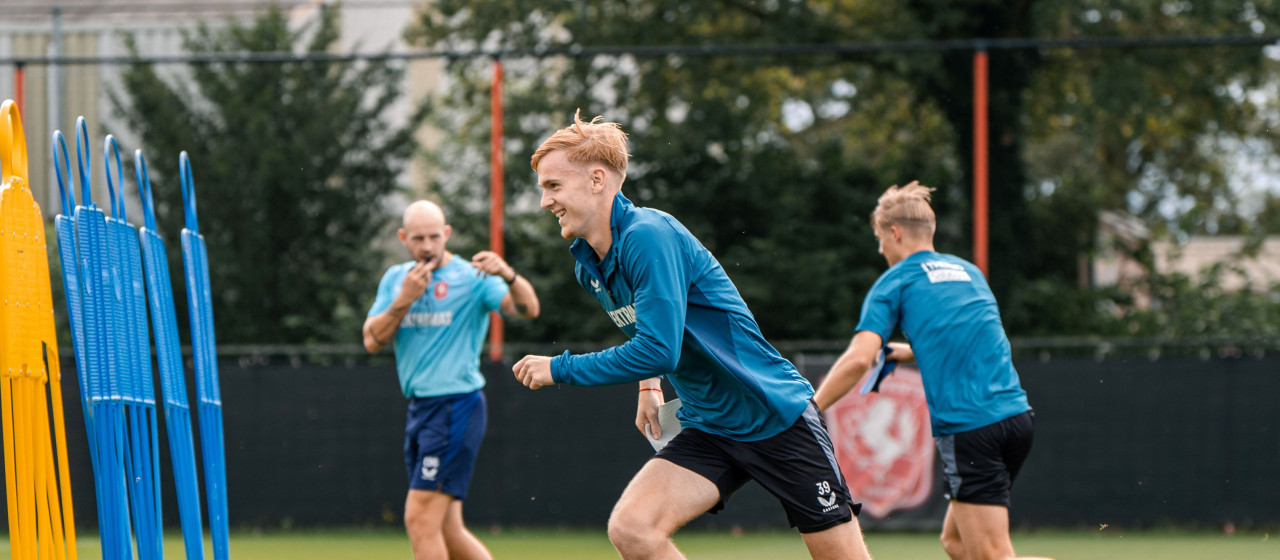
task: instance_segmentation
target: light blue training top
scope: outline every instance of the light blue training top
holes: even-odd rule
[[[896,327],[900,327],[910,342],[923,382],[934,436],[964,432],[991,424],[1030,410],[1027,398],[1012,363],[1010,345],[1003,328],[997,304],[984,276],[976,266],[955,256],[920,250],[899,262],[881,275],[865,298],[857,330],[876,332],[886,343]]]
[[[558,383],[585,386],[629,383],[665,374],[682,402],[678,416],[684,428],[693,428],[741,441],[754,441],[769,438],[787,429],[801,416],[814,392],[808,381],[764,339],[752,314],[720,264],[683,225],[665,212],[633,206],[620,192],[613,201],[611,220],[613,243],[603,259],[598,259],[586,239],[578,238],[569,249],[577,261],[575,271],[578,282],[599,302],[616,325],[631,338],[627,343],[598,352],[572,356],[568,351],[551,361],[552,378]]]
[[[498,310],[510,287],[498,276],[483,275],[467,261],[455,255],[446,264],[433,272],[431,283],[402,319],[394,340],[397,369],[402,390],[406,397],[427,397],[474,392],[486,384],[479,370],[479,354],[489,326],[489,311]],[[404,276],[417,262],[411,261],[393,266],[385,273],[379,285],[376,298],[368,314],[372,316],[384,312],[400,292]]]

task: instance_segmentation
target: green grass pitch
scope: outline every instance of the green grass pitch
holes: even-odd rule
[[[1014,542],[1019,554],[1047,556],[1062,560],[1200,560],[1214,558],[1243,560],[1280,558],[1280,536],[1262,532],[1242,532],[1228,537],[1220,533],[1165,531],[1124,532],[1109,528],[1101,530],[1015,532]],[[408,541],[402,532],[382,529],[366,531],[348,529],[258,533],[242,531],[232,533],[231,556],[237,560],[274,560],[284,558],[306,558],[310,560],[411,559]],[[498,532],[476,531],[498,560],[595,560],[618,558],[603,531],[573,530],[516,529]],[[792,532],[749,532],[739,537],[723,532],[690,531],[676,535],[676,543],[691,560],[790,560],[808,557],[799,534]],[[947,560],[933,533],[868,532],[867,542],[874,558],[898,560]],[[80,558],[102,557],[98,541],[94,535],[82,535],[78,541]],[[174,532],[166,535],[165,558],[183,558],[181,534]],[[7,538],[0,540],[0,557],[10,557]],[[206,558],[212,558],[211,547],[206,542]]]

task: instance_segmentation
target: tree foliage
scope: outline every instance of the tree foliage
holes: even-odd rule
[[[637,202],[669,211],[684,222],[724,263],[771,338],[843,338],[851,333],[861,296],[883,268],[865,218],[883,188],[915,179],[937,188],[938,249],[969,257],[972,132],[972,52],[963,49],[862,54],[683,56],[608,55],[507,60],[507,176],[511,185],[511,258],[534,270],[551,313],[520,331],[532,339],[594,340],[613,330],[580,294],[567,295],[571,262],[548,217],[536,210],[536,189],[525,159],[540,140],[567,122],[575,108],[621,122],[632,134],[633,166],[623,190]],[[990,50],[991,278],[1012,335],[1102,332],[1117,327],[1108,292],[1081,283],[1083,267],[1095,250],[1098,211],[1117,210],[1138,214],[1160,235],[1186,235],[1248,224],[1228,183],[1231,145],[1261,141],[1275,153],[1274,136],[1266,131],[1275,107],[1250,95],[1270,83],[1273,65],[1259,47]],[[431,4],[408,35],[424,47],[461,49],[673,45],[744,45],[926,40],[1264,34],[1280,26],[1280,5],[1270,1],[1145,2],[1134,0],[909,1],[902,4],[866,1],[631,0],[510,2],[443,0]],[[434,188],[479,221],[472,175],[486,152],[489,60],[455,59],[447,64],[452,83],[441,103],[448,139],[434,156],[443,167]]]
[[[1043,312],[1025,317],[1028,324],[1049,316],[1046,326],[1062,331],[1071,324],[1063,319],[1106,312],[1112,302],[1104,292],[1089,290],[1084,297],[1061,296],[1081,290],[1069,284],[1096,250],[1099,211],[1128,212],[1142,219],[1156,238],[1181,238],[1188,235],[1238,232],[1249,219],[1229,181],[1239,162],[1232,146],[1265,138],[1265,112],[1275,112],[1246,95],[1272,79],[1274,65],[1259,47],[1169,47],[1134,49],[1093,49],[1047,52],[1026,94],[1028,180],[1023,189],[1035,227],[1031,239],[1038,246],[1028,278],[1050,279],[1056,271],[1067,271],[1053,292],[1022,298]],[[1066,37],[1254,36],[1273,32],[1280,24],[1280,6],[1273,2],[1144,2],[1134,0],[1037,2],[1037,36]],[[1057,302],[1073,300],[1094,305],[1063,309]],[[1218,323],[1223,333],[1238,329],[1236,323]]]
[[[631,136],[633,160],[623,192],[638,204],[666,210],[685,223],[722,262],[771,338],[841,338],[853,331],[861,298],[854,286],[869,286],[884,265],[866,220],[877,196],[887,185],[920,177],[927,182],[944,183],[954,171],[946,142],[948,132],[938,112],[927,107],[914,110],[903,96],[909,85],[888,75],[855,86],[846,66],[833,57],[653,57],[619,56],[593,59],[520,59],[507,61],[506,120],[509,194],[509,259],[533,278],[549,312],[536,322],[512,325],[516,335],[533,340],[584,341],[619,335],[591,300],[572,286],[572,261],[550,215],[538,209],[536,181],[527,159],[537,144],[555,129],[567,125],[576,109],[622,123]],[[798,24],[819,20],[814,14],[796,13],[783,20],[741,5],[727,10],[699,3],[555,2],[524,4],[435,2],[412,36],[431,47],[679,44],[788,42]],[[457,208],[475,191],[470,171],[483,161],[490,60],[456,59],[448,65],[453,82],[437,114],[449,116],[439,127],[457,134],[433,155],[444,168],[435,183],[443,198]],[[808,122],[786,124],[782,115],[809,109]]]
[[[1211,338],[1229,336],[1263,340],[1280,338],[1280,286],[1265,287],[1247,284],[1240,290],[1229,291],[1222,288],[1221,278],[1229,272],[1242,272],[1228,263],[1219,263],[1209,267],[1205,274],[1195,279],[1179,273],[1153,275],[1145,279],[1143,288],[1153,297],[1153,305],[1146,309],[1127,308],[1117,323],[1119,334],[1159,337],[1202,337]]]
[[[112,97],[117,111],[141,137],[154,188],[158,226],[170,250],[171,271],[181,271],[178,234],[184,222],[177,170],[178,152],[185,149],[192,158],[201,234],[206,238],[219,341],[233,343],[349,342],[357,339],[364,312],[384,260],[372,244],[388,222],[382,201],[397,189],[397,180],[415,145],[411,134],[424,118],[420,110],[407,123],[389,124],[386,111],[401,96],[402,70],[382,60],[364,63],[299,61],[276,64],[238,62],[198,63],[166,76],[151,65],[132,65],[123,74],[123,90]],[[311,26],[292,32],[283,13],[274,8],[247,25],[231,23],[224,27],[201,26],[183,40],[190,53],[272,52],[298,50],[314,53],[331,52],[339,39],[338,10],[328,9]]]

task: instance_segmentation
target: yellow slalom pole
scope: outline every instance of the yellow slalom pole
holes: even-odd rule
[[[0,290],[0,400],[3,407],[5,461],[11,548],[15,558],[76,558],[72,495],[69,478],[61,385],[61,376],[42,214],[27,185],[27,157],[25,137],[17,106],[10,100],[0,105]]]
[[[57,434],[56,445],[56,465],[64,466],[58,472],[58,479],[56,487],[60,489],[60,507],[62,514],[61,527],[55,527],[55,546],[61,550],[56,557],[71,560],[79,560],[75,545],[76,539],[66,439],[66,434],[61,386],[61,371],[56,344],[47,347],[48,376],[53,412],[54,428]],[[50,309],[49,318],[49,340],[54,340],[56,328],[53,323],[53,313]],[[43,277],[48,281],[47,271]],[[44,291],[51,293],[50,289]]]
[[[15,375],[11,367],[12,357],[7,339],[13,327],[8,324],[6,314],[0,314],[0,328],[5,340],[0,345],[0,406],[3,410],[3,437],[10,544],[12,550],[20,552],[23,536],[18,509],[17,488],[18,483],[17,470],[17,439],[14,426],[22,416],[16,414],[14,388]],[[7,119],[0,118],[0,188],[7,187],[10,170],[12,146],[11,132],[7,124]],[[8,270],[8,251],[0,251],[0,271]]]
[[[3,410],[3,438],[6,481],[8,520],[11,548],[18,551],[22,536],[19,524],[18,505],[17,495],[16,450],[15,444],[14,425],[17,419],[14,413],[14,404],[12,385],[13,378],[10,374],[7,365],[7,353],[0,351],[0,400],[0,406]],[[0,268],[4,264],[0,260]]]
[[[7,202],[13,198],[14,188],[21,183],[20,174],[25,174],[25,154],[15,148],[11,115],[12,103],[6,100],[0,107],[0,187],[0,272],[0,287],[3,291],[0,322],[3,326],[3,342],[0,346],[0,366],[8,393],[9,410],[4,414],[13,426],[6,425],[6,451],[12,455],[6,457],[7,466],[12,466],[12,476],[5,481],[14,483],[9,489],[10,511],[17,513],[11,520],[11,546],[17,558],[36,558],[36,533],[34,509],[32,503],[34,480],[31,461],[30,430],[30,407],[22,349],[27,330],[21,322],[18,310],[23,299],[17,279],[22,261],[15,243],[17,232],[13,229],[11,206]]]
[[[41,377],[48,388],[48,401],[51,405],[53,426],[52,443],[47,449],[49,467],[47,489],[49,502],[53,505],[51,511],[52,547],[56,558],[77,560],[76,540],[70,470],[67,449],[63,399],[61,382],[62,378],[56,334],[56,325],[45,234],[45,221],[38,205],[32,196],[30,200],[32,210],[27,215],[30,227],[32,253],[39,258],[33,258],[36,295],[33,299],[32,316],[38,341],[32,348],[44,373]],[[43,387],[40,393],[40,403],[46,402]],[[48,426],[47,421],[42,421],[41,426]],[[31,196],[28,188],[26,194]]]
[[[45,258],[33,260],[36,296],[33,300],[30,319],[37,338],[32,347],[40,369],[40,403],[47,402],[43,385],[48,386],[48,401],[51,405],[54,434],[45,449],[47,459],[46,484],[47,499],[50,504],[53,557],[76,560],[75,540],[74,517],[67,453],[60,366],[47,253]],[[34,211],[26,214],[32,234],[30,244],[32,252],[39,253],[46,247],[43,227],[44,221],[38,208],[33,202]]]

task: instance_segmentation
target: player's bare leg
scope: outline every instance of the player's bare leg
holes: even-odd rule
[[[670,538],[676,530],[715,505],[719,500],[719,491],[712,482],[689,470],[662,459],[651,459],[632,479],[614,508],[608,523],[608,536],[623,560],[665,560],[686,558],[675,547]]]
[[[461,500],[454,499],[450,505],[443,523],[443,533],[450,560],[492,560],[491,554],[479,539],[466,528],[463,520]]]
[[[405,523],[411,544],[415,560],[448,560],[449,554],[443,532],[444,521],[448,513],[450,504],[455,501],[453,496],[439,492],[411,489],[406,500],[405,509]]]
[[[967,560],[963,543],[962,536],[956,523],[951,505],[949,505],[945,516],[942,531],[940,538],[941,544],[945,551],[952,560]],[[953,504],[957,502],[950,502]]]
[[[866,546],[856,515],[848,522],[818,532],[802,534],[811,557],[815,560],[862,560],[871,558]]]
[[[966,503],[953,500],[949,506],[948,513],[961,537],[964,560],[1007,560],[1015,557],[1014,549],[1009,536],[1008,519],[1008,510],[1004,506]]]
[[[944,549],[955,560],[1049,560],[1037,557],[1016,557],[1009,533],[1007,507],[996,505],[974,504],[959,502],[952,500],[945,519],[942,537]],[[960,545],[956,551],[958,555],[949,547],[948,528],[959,535],[959,541],[950,541]]]

